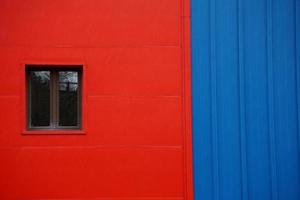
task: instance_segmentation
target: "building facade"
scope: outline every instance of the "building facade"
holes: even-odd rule
[[[2,62],[0,76],[0,200],[49,199],[128,200],[300,200],[300,133],[299,129],[300,103],[300,32],[300,0],[91,0],[0,0],[0,58]]]

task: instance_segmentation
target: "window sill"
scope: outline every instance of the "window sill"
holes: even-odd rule
[[[87,133],[83,130],[24,130],[22,133],[22,135],[84,135]]]

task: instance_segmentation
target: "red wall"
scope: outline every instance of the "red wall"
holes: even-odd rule
[[[0,86],[0,199],[94,199],[156,199],[165,200],[192,199],[190,141],[189,42],[189,23],[188,2],[179,0],[0,0],[0,59],[1,63]],[[83,64],[83,120],[84,126],[83,135],[29,135],[25,130],[25,80],[25,64]]]

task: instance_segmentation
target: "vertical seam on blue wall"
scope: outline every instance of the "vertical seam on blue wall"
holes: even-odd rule
[[[273,14],[273,7],[272,0],[267,0],[267,52],[268,84],[268,101],[269,105],[268,107],[269,113],[268,111],[269,117],[269,127],[270,149],[270,157],[271,179],[271,186],[272,200],[277,200],[278,198],[277,172],[276,153],[275,132],[275,124],[274,113],[275,115],[274,107],[275,105],[274,100],[274,87],[273,56],[273,24],[272,26],[273,20],[272,22]]]
[[[216,0],[211,0],[210,3],[210,63],[211,67],[210,71],[211,79],[211,96],[212,102],[211,106],[212,122],[211,120],[212,126],[212,141],[213,163],[213,182],[214,186],[213,193],[214,200],[218,200],[220,199],[219,188],[219,164],[218,135],[218,127],[217,106],[217,71],[216,66],[217,68],[216,59],[216,25]]]
[[[295,58],[296,76],[297,100],[297,123],[298,141],[298,152],[300,156],[300,65],[299,67],[300,62],[299,45],[299,35],[298,37],[299,25],[300,21],[297,20],[299,20],[297,15],[300,10],[298,10],[299,8],[299,2],[298,0],[294,0],[295,12],[295,52]]]
[[[247,162],[247,156],[246,125],[245,93],[245,79],[244,46],[244,34],[245,34],[243,25],[244,23],[243,19],[244,20],[243,16],[244,12],[244,6],[243,1],[245,0],[237,0],[238,6],[238,53],[239,75],[239,102],[240,118],[240,122],[239,126],[240,130],[240,143],[241,169],[242,177],[241,175],[242,191],[242,195],[241,195],[243,200],[247,200],[248,198],[248,185]]]

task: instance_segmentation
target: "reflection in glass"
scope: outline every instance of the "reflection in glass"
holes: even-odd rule
[[[36,126],[49,126],[50,124],[50,72],[48,71],[34,71],[36,72],[31,72],[30,81],[30,87],[31,91],[30,95],[31,107],[31,126],[35,127]]]
[[[60,71],[59,74],[59,126],[77,126],[78,112],[78,72],[72,71]]]

